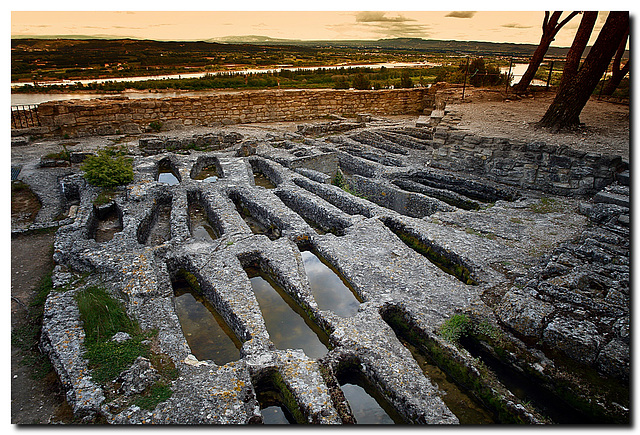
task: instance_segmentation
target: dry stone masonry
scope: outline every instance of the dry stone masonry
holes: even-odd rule
[[[68,401],[79,418],[125,424],[243,424],[263,422],[258,386],[275,379],[298,422],[336,425],[355,421],[340,386],[341,373],[358,372],[407,424],[452,424],[469,422],[454,412],[447,393],[415,358],[412,348],[419,347],[490,409],[495,422],[545,423],[555,421],[539,403],[516,396],[491,361],[526,374],[549,394],[607,422],[629,422],[628,396],[604,397],[580,375],[568,386],[565,379],[574,367],[595,373],[611,385],[626,385],[630,373],[628,176],[620,158],[582,153],[560,147],[475,136],[453,128],[455,114],[446,114],[435,128],[396,125],[373,113],[355,122],[341,118],[299,126],[297,133],[224,126],[203,135],[148,135],[126,145],[134,155],[134,182],[117,190],[111,203],[94,206],[99,190],[86,182],[76,167],[60,168],[24,167],[20,175],[44,200],[42,214],[73,210],[55,235],[55,290],[46,302],[42,347],[47,351],[66,390]],[[95,282],[106,286],[144,330],[156,330],[155,352],[169,357],[177,371],[169,397],[152,409],[116,406],[105,386],[93,380],[83,352],[84,334],[73,295]],[[196,279],[203,297],[214,307],[241,343],[239,359],[222,365],[195,358],[177,316],[172,281],[182,270]],[[251,269],[273,281],[326,337],[327,353],[313,358],[302,349],[276,347],[250,282]],[[319,255],[350,285],[361,304],[354,316],[341,316],[320,306],[311,289],[301,254],[308,249]],[[167,102],[111,101],[92,109],[110,125],[149,122]],[[238,112],[219,111],[243,123],[249,106],[256,120],[297,119],[298,115],[276,114],[287,105],[270,101],[278,93],[269,91],[250,101],[240,93],[230,97]],[[156,367],[141,358],[119,377],[122,396],[142,394],[156,378]],[[90,103],[69,104],[68,113],[56,113],[50,118],[82,135],[99,133],[87,119]],[[337,91],[316,92],[310,107],[358,112],[360,108]],[[190,113],[221,122],[213,99],[205,109],[185,99],[180,106],[182,120]],[[456,344],[446,340],[440,331],[462,316],[474,325]],[[210,240],[194,237],[191,208],[200,207],[212,229]],[[424,104],[422,91],[406,91],[397,111]],[[103,241],[96,235],[107,218],[113,230]],[[310,100],[306,91],[283,93],[288,98]],[[203,181],[196,178],[207,168],[214,168],[216,176]],[[172,173],[174,183],[159,180],[161,172]],[[308,118],[312,109],[302,109],[298,116]],[[266,177],[268,188],[255,180]],[[46,193],[45,184],[58,186]]]

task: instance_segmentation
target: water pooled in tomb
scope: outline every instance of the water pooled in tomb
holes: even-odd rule
[[[118,210],[115,204],[112,205],[102,210],[94,209],[95,220],[93,234],[93,238],[100,243],[110,241],[117,232],[121,232],[123,228],[121,218]]]
[[[205,182],[214,182],[218,180],[220,176],[219,175],[217,168],[215,164],[208,166],[203,168],[193,179]]]
[[[327,353],[328,336],[309,319],[300,306],[275,283],[265,275],[253,267],[246,270],[263,315],[270,338],[278,349],[303,349],[308,357],[316,359]]]
[[[311,251],[301,251],[306,273],[315,299],[320,309],[325,310],[331,310],[336,314],[343,317],[349,317],[356,314],[362,301],[358,298],[348,284],[329,266],[324,261]]]
[[[205,241],[212,241],[218,238],[216,232],[208,220],[206,213],[202,205],[196,202],[192,202],[189,206],[189,212],[190,228],[191,234],[194,239]]]
[[[338,380],[341,388],[348,402],[352,412],[358,424],[400,424],[404,423],[404,419],[398,413],[371,385],[365,377],[358,371],[354,369],[348,369],[338,373]]]
[[[242,345],[233,332],[211,304],[194,289],[197,283],[190,283],[195,277],[186,273],[178,273],[172,280],[175,296],[175,307],[184,334],[193,355],[199,360],[211,360],[220,365],[240,359],[240,349]]]
[[[171,186],[178,184],[180,181],[178,177],[171,166],[171,163],[167,161],[161,161],[158,166],[158,177],[157,181],[161,183],[167,184]]]
[[[256,186],[261,186],[267,189],[274,189],[276,186],[272,183],[270,179],[260,172],[255,172],[254,170],[253,174]]]

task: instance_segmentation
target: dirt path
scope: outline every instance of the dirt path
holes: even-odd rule
[[[71,416],[58,380],[45,357],[37,351],[36,338],[41,324],[37,317],[37,308],[30,305],[34,298],[36,289],[45,275],[52,270],[53,264],[52,256],[53,232],[37,234],[23,235],[11,239],[11,326],[12,334],[11,357],[11,424],[44,424],[60,421],[69,421]]]

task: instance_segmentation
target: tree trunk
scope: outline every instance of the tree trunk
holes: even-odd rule
[[[524,74],[518,83],[513,87],[513,91],[517,94],[524,93],[533,79],[546,54],[550,45],[553,41],[558,31],[579,12],[573,12],[559,24],[558,21],[563,11],[557,11],[549,16],[549,11],[546,11],[542,28],[543,32],[540,42],[534,53]]]
[[[603,95],[612,95],[616,88],[617,88],[624,77],[629,71],[630,65],[629,61],[627,61],[624,66],[620,68],[622,56],[623,56],[626,49],[627,39],[628,41],[629,30],[627,30],[626,34],[619,46],[615,56],[612,68],[612,75],[610,80],[606,84],[602,92]]]
[[[574,127],[580,124],[579,115],[591,96],[603,74],[606,70],[622,39],[629,25],[629,14],[627,10],[623,12],[610,12],[605,24],[585,61],[573,80],[569,80],[564,87],[559,90],[554,100],[536,126],[549,128],[556,131],[561,129]]]
[[[573,42],[569,51],[566,57],[566,62],[563,71],[562,79],[559,88],[560,89],[570,80],[574,79],[579,67],[582,56],[592,32],[597,19],[598,13],[597,11],[585,11],[582,18]]]
[[[611,78],[606,84],[602,92],[603,95],[612,95],[619,85],[622,80],[629,71],[630,67],[629,61],[627,61],[622,69],[618,70],[614,70]]]

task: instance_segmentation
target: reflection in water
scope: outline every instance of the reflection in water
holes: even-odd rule
[[[441,369],[435,364],[429,350],[430,346],[424,342],[413,332],[411,326],[406,322],[405,312],[395,307],[385,310],[382,314],[383,319],[393,330],[400,342],[409,350],[427,378],[437,385],[444,394],[440,395],[447,406],[458,418],[461,424],[490,424],[495,423],[494,416],[477,400],[473,394],[462,389]]]
[[[190,229],[192,237],[195,239],[203,241],[212,241],[218,238],[217,234],[209,222],[205,211],[201,204],[195,202],[189,205],[189,209]]]
[[[236,198],[232,198],[237,211],[250,229],[253,234],[261,235],[265,235],[271,240],[277,240],[281,235],[279,229],[273,226],[271,228],[267,228],[260,222],[252,216],[248,209],[240,200]]]
[[[261,173],[257,172],[254,172],[253,174],[256,186],[261,186],[267,189],[273,189],[277,187],[270,181],[270,179]]]
[[[346,383],[341,388],[347,400],[355,418],[358,424],[395,424],[391,418],[372,396],[362,387],[354,384]]]
[[[331,310],[336,314],[343,317],[350,317],[356,314],[359,308],[361,302],[347,284],[342,280],[340,276],[310,251],[302,251],[302,256],[306,273],[315,299],[320,309],[325,310]]]
[[[289,420],[288,420],[284,410],[281,406],[273,405],[275,406],[269,406],[262,409],[261,412],[263,419],[264,424],[290,424]]]
[[[404,419],[388,401],[381,394],[360,371],[354,367],[341,369],[337,374],[337,378],[341,388],[349,404],[357,423],[362,424],[402,424],[406,423]]]
[[[282,389],[283,381],[281,376],[277,371],[267,375],[263,375],[256,379],[252,380],[257,400],[260,406],[264,424],[293,424],[298,423],[289,410],[284,404],[284,398]]]
[[[161,169],[158,176],[158,182],[166,184],[172,186],[179,183],[179,181],[177,177],[168,169]]]
[[[175,306],[183,331],[193,355],[199,360],[213,360],[216,364],[221,365],[240,359],[240,349],[242,344],[228,326],[224,320],[207,300],[194,293],[192,289],[184,278],[176,278],[173,282],[175,294]]]
[[[460,424],[493,424],[495,422],[491,414],[475,400],[463,391],[436,365],[420,353],[416,347],[405,341],[400,338],[401,342],[408,348],[426,376],[444,392],[442,399],[447,406],[456,416],[459,420]]]
[[[311,358],[316,359],[326,354],[328,348],[323,343],[328,343],[328,338],[324,332],[311,322],[297,303],[273,282],[268,281],[253,270],[247,271],[255,294],[261,309],[270,338],[278,349],[303,349],[306,355]]]
[[[198,180],[205,182],[214,182],[218,180],[219,176],[216,165],[212,165],[204,168],[199,172],[197,176],[193,177],[193,179]]]

